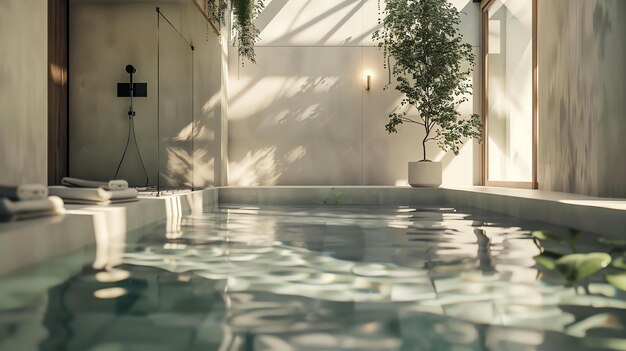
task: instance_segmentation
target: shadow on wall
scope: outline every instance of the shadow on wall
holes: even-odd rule
[[[288,100],[290,104],[284,108],[273,104],[269,104],[260,110],[255,111],[255,115],[239,120],[232,120],[228,122],[234,128],[244,128],[249,131],[247,146],[254,151],[240,150],[231,154],[230,172],[229,176],[232,183],[244,186],[286,184],[280,180],[287,173],[291,177],[303,180],[313,179],[301,165],[300,161],[307,156],[307,151],[316,143],[325,137],[325,127],[332,123],[332,119],[337,117],[335,113],[327,110],[319,104],[310,102],[319,99],[315,97],[324,94],[338,95],[342,84],[336,77],[317,77],[319,78],[288,79],[282,80],[281,86],[277,88],[276,100]],[[246,90],[242,90],[233,100],[240,99]],[[275,136],[283,137],[283,142],[275,143]],[[295,85],[299,90],[294,94],[289,93]],[[275,116],[272,120],[265,117],[270,115]],[[257,83],[250,83],[248,87],[253,86]],[[263,136],[264,131],[270,133]],[[317,155],[308,155],[313,158]]]
[[[341,45],[361,45],[363,40],[370,36],[377,26],[368,30],[362,30],[360,34],[350,32],[351,21],[360,23],[364,0],[347,0],[335,2],[333,6],[317,3],[313,0],[308,0],[304,3],[292,2],[290,5],[288,0],[271,0],[264,10],[254,22],[261,33],[259,45],[264,46],[282,45],[294,43],[303,40],[315,45],[327,45],[340,40]],[[279,16],[281,11],[290,11],[289,5],[296,6],[301,7],[289,16]],[[309,18],[304,15],[308,11],[316,14]],[[310,37],[307,31],[315,32],[315,38]],[[317,32],[315,27],[323,28],[323,33]],[[308,19],[303,22],[303,18]]]
[[[215,131],[209,128],[218,123],[219,116],[215,107],[219,104],[219,92],[207,102],[202,109],[202,115],[208,115],[206,118],[209,123],[197,120],[188,124],[173,137],[168,139],[164,164],[161,169],[161,176],[166,183],[180,185],[186,187],[203,187],[213,184],[214,176],[215,155],[211,151],[219,147],[216,140]]]
[[[599,2],[595,6],[593,13],[593,31],[595,35],[595,39],[598,44],[598,53],[600,58],[604,58],[605,54],[606,40],[608,35],[611,31],[612,27],[609,16],[608,10],[606,5]],[[624,7],[623,0],[622,2],[621,2]]]
[[[623,154],[623,136],[626,132],[626,119],[624,119],[626,82],[624,78],[626,74],[626,50],[623,44],[626,39],[626,26],[621,19],[626,15],[626,2],[618,0],[608,1],[561,0],[542,3],[540,30],[551,34],[539,38],[540,94],[539,178],[541,189],[579,193],[598,196],[626,197],[626,159]]]
[[[207,101],[203,105],[201,110],[203,118],[208,122],[202,123],[196,121],[193,156],[194,172],[193,178],[194,188],[210,186],[215,184],[215,153],[211,150],[219,150],[220,146],[217,140],[215,132],[219,125],[220,113],[220,92],[217,92]]]
[[[257,20],[262,39],[256,48],[257,65],[246,64],[244,69],[237,61],[236,48],[231,47],[228,136],[229,176],[231,185],[301,185],[406,184],[408,161],[417,161],[420,150],[421,132],[408,126],[395,135],[387,135],[384,128],[388,114],[399,105],[399,94],[392,89],[382,92],[382,82],[386,79],[381,51],[367,39],[378,25],[377,0],[301,1],[272,0]],[[450,184],[471,185],[475,179],[476,167],[480,160],[473,143],[466,143],[462,157],[454,158],[453,153],[437,155],[447,169],[443,179]],[[364,93],[363,70],[372,71],[374,85],[370,93]],[[474,14],[479,14],[479,6],[466,0],[459,0],[456,5]],[[472,100],[463,106],[462,114],[467,117],[478,108]],[[435,143],[428,147],[431,159],[438,153],[437,147]],[[477,71],[474,80],[481,75]]]

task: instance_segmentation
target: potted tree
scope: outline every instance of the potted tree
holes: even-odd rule
[[[460,104],[467,101],[472,92],[472,85],[469,79],[475,65],[475,57],[470,44],[464,43],[459,28],[460,14],[448,0],[385,0],[386,6],[381,12],[381,20],[382,28],[373,33],[373,39],[378,41],[385,58],[385,66],[389,71],[389,83],[385,89],[390,85],[392,75],[396,80],[395,89],[404,95],[398,110],[389,115],[389,120],[385,127],[388,133],[397,133],[397,127],[405,123],[417,124],[423,131],[422,142],[422,159],[418,162],[409,162],[409,184],[413,186],[440,186],[442,181],[442,164],[428,160],[426,146],[428,142],[436,142],[443,151],[452,151],[457,156],[466,138],[482,139],[482,124],[479,116],[475,114],[463,119],[457,109]]]

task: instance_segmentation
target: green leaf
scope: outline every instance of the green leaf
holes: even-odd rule
[[[534,259],[538,264],[552,271],[555,267],[555,263],[557,261],[553,258],[542,254],[542,255],[535,256]]]
[[[613,261],[613,266],[621,269],[625,269],[626,271],[626,256],[622,256],[617,258]]]
[[[532,231],[532,236],[540,240],[550,241],[559,242],[563,242],[563,239],[556,235],[548,232],[540,231],[534,231],[533,233]]]
[[[577,282],[594,274],[600,271],[611,263],[611,256],[606,253],[594,252],[596,253],[580,254],[571,254],[562,257],[555,262],[555,268],[568,282],[573,283]]]
[[[537,263],[538,264],[550,270],[554,270],[556,261],[562,257],[562,255],[558,253],[549,251],[546,250],[539,255],[534,257],[534,259]]]
[[[626,291],[626,271],[625,273],[621,273],[607,274],[605,278],[608,283],[612,285],[616,288],[621,290]]]
[[[626,240],[622,240],[610,238],[602,237],[599,240],[599,242],[605,244],[623,248],[626,248]]]

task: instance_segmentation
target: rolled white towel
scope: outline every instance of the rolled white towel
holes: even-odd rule
[[[7,198],[0,199],[0,217],[8,217],[17,215],[36,214],[40,213],[47,214],[60,214],[64,212],[64,203],[61,198],[54,196],[50,196],[41,200],[19,201],[12,201]]]
[[[48,192],[47,188],[43,185],[37,184],[25,184],[17,186],[6,186],[0,185],[0,198],[8,198],[12,200],[19,201],[40,200],[44,199],[48,196]]]
[[[105,204],[123,202],[133,201],[137,200],[138,194],[138,190],[130,188],[123,190],[110,191],[103,188],[75,188],[63,186],[50,186],[49,189],[50,194],[61,197],[66,203],[87,204]]]
[[[129,188],[128,182],[125,180],[111,180],[108,182],[108,186],[106,189],[113,191],[125,190]]]
[[[68,177],[64,177],[62,180],[62,184],[69,187],[84,188],[103,188],[107,190],[114,191],[123,190],[128,189],[128,182],[124,180],[111,180],[107,182],[94,181]]]

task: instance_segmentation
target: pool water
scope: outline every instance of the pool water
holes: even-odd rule
[[[123,237],[121,243],[100,240],[97,246],[32,267],[0,279],[0,350],[150,350],[514,350],[626,350],[626,288],[625,243],[621,238],[609,238],[481,211],[446,208],[321,206],[317,207],[265,207],[225,206],[214,212],[177,219]]]

